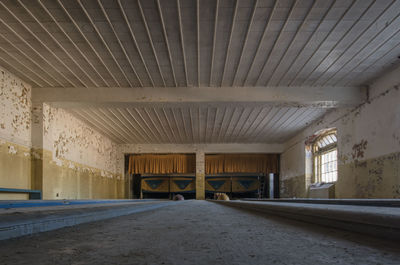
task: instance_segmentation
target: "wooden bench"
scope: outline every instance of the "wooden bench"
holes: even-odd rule
[[[20,189],[8,188],[0,188],[0,192],[11,193],[28,193],[29,195],[29,199],[31,200],[35,199],[40,200],[42,199],[42,192],[39,190]]]

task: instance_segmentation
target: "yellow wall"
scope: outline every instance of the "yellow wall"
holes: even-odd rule
[[[368,89],[369,95],[368,101],[354,108],[340,108],[332,110],[285,143],[285,149],[281,156],[280,179],[280,187],[281,197],[307,197],[311,181],[312,168],[311,164],[311,152],[307,151],[309,142],[319,132],[333,128],[337,130],[338,177],[335,187],[335,198],[400,198],[400,93],[398,78],[393,78],[398,73],[388,73],[389,78],[383,76],[375,81]]]
[[[94,168],[88,167],[84,165],[64,159],[56,162],[52,160],[52,152],[45,150],[44,152],[43,175],[43,199],[120,199],[125,198],[124,187],[124,182],[121,176],[107,172]]]
[[[372,159],[360,160],[355,162],[339,165],[338,169],[339,175],[335,188],[335,192],[336,198],[400,198],[400,152],[377,157]]]
[[[359,160],[345,164],[339,164],[338,169],[338,179],[335,185],[335,198],[400,198],[400,152],[382,156],[364,160]],[[303,198],[309,196],[304,174],[299,176],[281,180],[281,197],[288,198]]]
[[[1,141],[0,144],[0,188],[10,188],[31,189],[31,163],[30,148],[14,144],[9,142]],[[23,194],[0,193],[0,199],[27,199],[29,195]]]
[[[74,199],[97,198],[125,198],[124,182],[116,172],[116,144],[75,117],[65,110],[51,107],[47,104],[32,104],[31,97],[31,87],[15,76],[0,68],[0,188],[32,189],[43,190],[44,199]],[[0,193],[0,199],[29,199],[27,194]]]
[[[57,164],[52,158],[52,152],[46,150],[42,152],[39,150],[31,151],[31,148],[3,141],[0,144],[0,187],[5,188],[34,189],[41,189],[41,181],[43,181],[43,199],[121,199],[125,198],[125,182],[120,175],[114,174],[67,160],[58,161]],[[4,200],[17,199],[28,199],[28,194],[0,193],[0,199]],[[43,172],[43,179],[37,176]]]

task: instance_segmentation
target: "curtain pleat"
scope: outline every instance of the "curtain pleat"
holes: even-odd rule
[[[206,174],[237,173],[278,173],[279,165],[279,154],[214,154],[205,156],[205,170]],[[185,173],[195,173],[195,154],[164,154],[160,155],[154,154],[141,154],[139,155],[131,155],[129,158],[129,165],[128,169],[130,174],[162,174]]]
[[[278,173],[279,155],[277,154],[217,154],[215,155],[206,155],[205,160],[206,169],[206,174],[234,173]]]
[[[131,155],[129,158],[129,173],[134,174],[161,174],[184,173],[195,173],[195,156],[192,154],[165,154],[161,155],[151,154],[144,154],[142,155]]]

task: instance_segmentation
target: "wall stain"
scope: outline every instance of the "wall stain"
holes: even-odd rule
[[[16,139],[26,142],[30,141],[31,111],[31,99],[30,101],[31,90],[30,86],[24,83],[15,77],[5,71],[1,70],[0,83],[0,109],[4,110],[0,114],[0,121],[1,119],[0,129],[7,138],[7,140]]]
[[[356,160],[357,160],[364,157],[364,151],[365,151],[367,147],[368,141],[363,139],[359,144],[354,144],[352,148],[352,158]]]
[[[44,103],[43,116],[44,114],[44,143],[47,149],[53,151],[53,159],[68,159],[72,161],[85,161],[88,165],[108,171],[117,172],[117,165],[116,161],[117,153],[117,145],[107,138],[88,126],[80,120],[76,118],[65,110],[58,108],[54,108]]]

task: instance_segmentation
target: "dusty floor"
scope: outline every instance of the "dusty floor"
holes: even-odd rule
[[[375,239],[351,233],[248,212],[205,201],[183,201],[182,203],[147,212],[77,226],[6,241],[0,241],[0,264],[109,264],[197,264],[308,264],[379,264],[383,265],[400,264],[400,244]]]

